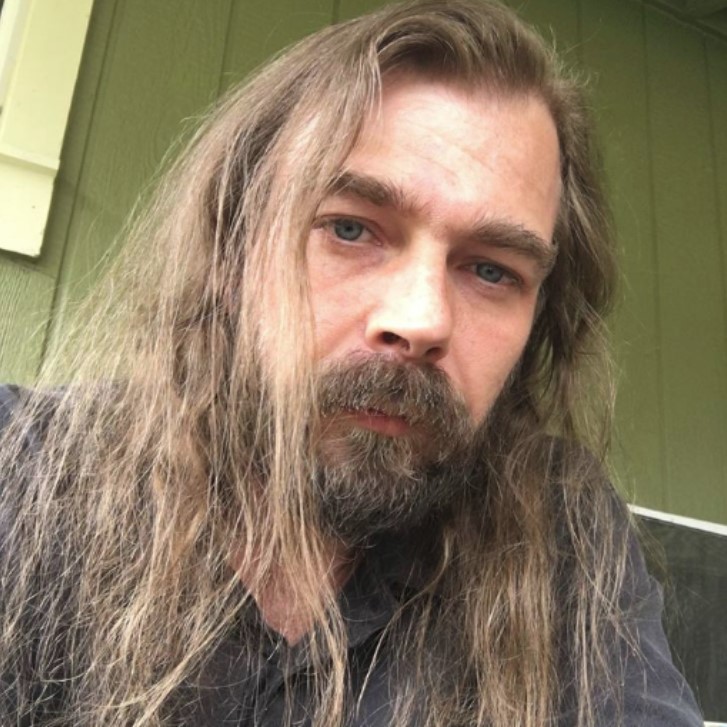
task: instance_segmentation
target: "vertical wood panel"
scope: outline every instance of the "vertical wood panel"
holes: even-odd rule
[[[69,243],[59,279],[58,307],[53,324],[53,336],[61,335],[64,303],[83,296],[98,277],[104,258],[140,192],[146,188],[173,140],[189,126],[189,118],[201,112],[214,98],[218,89],[231,0],[200,3],[195,0],[178,0],[174,3],[150,3],[145,0],[120,0],[109,41],[107,54],[87,141],[87,153],[76,194],[76,202],[68,232]]]
[[[614,455],[616,468],[627,491],[635,496],[636,501],[658,509],[664,509],[663,429],[659,328],[656,277],[657,260],[652,215],[647,89],[643,7],[627,0],[617,0],[605,4],[597,0],[582,0],[583,60],[592,75],[592,90],[598,116],[598,131],[604,150],[604,160],[612,204],[621,263],[625,276],[619,309],[612,324],[618,365],[621,372],[617,409]]]
[[[699,34],[687,32],[655,11],[647,10],[647,45],[656,229],[659,248],[659,300],[661,320],[666,446],[665,458],[667,477],[665,497],[666,509],[708,519],[727,512],[726,489],[720,475],[725,469],[727,430],[727,348],[722,290],[721,256],[714,188],[715,182],[704,43]]]
[[[557,50],[572,62],[577,60],[581,43],[580,18],[578,0],[507,0],[507,4],[511,6],[527,21],[533,24],[548,41],[554,41]]]
[[[334,0],[256,0],[252,1],[234,0],[225,55],[222,87],[226,88],[242,78],[272,55],[288,45],[334,21]]]
[[[716,181],[716,193],[715,197],[719,216],[719,248],[721,255],[722,306],[724,321],[727,321],[727,41],[719,41],[710,38],[707,42],[707,64],[709,84],[712,130],[712,140]],[[727,457],[723,457],[722,472],[716,474],[717,481],[722,484],[722,492],[727,491]],[[726,505],[720,516],[721,522],[727,522],[727,495],[722,494]],[[722,332],[723,339],[727,337],[727,327]],[[727,400],[723,405],[727,410]],[[727,431],[724,438],[727,440]]]
[[[351,19],[374,10],[383,6],[392,3],[385,0],[338,0],[336,19],[341,21]]]
[[[0,381],[25,383],[31,381],[35,375],[43,346],[46,323],[54,291],[54,279],[40,272],[15,264],[6,258],[0,256],[0,309],[2,313],[0,324]]]

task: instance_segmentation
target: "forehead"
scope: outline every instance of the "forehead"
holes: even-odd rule
[[[504,146],[547,155],[548,162],[559,156],[558,135],[553,117],[545,102],[535,93],[512,93],[498,90],[486,85],[467,86],[455,81],[429,79],[416,75],[402,73],[385,77],[378,103],[374,104],[365,120],[358,142],[352,154],[354,158],[398,145],[424,156],[435,158],[438,152],[452,153],[455,145],[466,156],[483,152],[490,152]],[[427,138],[427,146],[416,146],[423,137]]]
[[[466,88],[453,83],[400,75],[386,78],[380,101],[365,121],[359,141],[345,163],[342,174],[361,173],[381,181],[397,192],[381,202],[395,202],[403,212],[436,220],[437,215],[471,222],[488,215],[495,215],[536,230],[543,238],[551,240],[561,191],[559,145],[554,121],[545,103],[534,95],[507,95],[484,87]]]

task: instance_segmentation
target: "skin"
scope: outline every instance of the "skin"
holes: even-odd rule
[[[537,97],[498,96],[484,89],[466,91],[451,84],[406,77],[386,79],[379,113],[367,122],[360,142],[344,165],[341,184],[321,203],[307,251],[311,302],[315,319],[317,356],[321,363],[361,353],[378,353],[412,365],[432,364],[444,371],[464,401],[474,423],[482,422],[521,356],[533,324],[540,287],[552,264],[555,252],[552,241],[561,189],[557,135],[550,112]],[[291,643],[299,641],[311,628],[311,617],[296,606],[293,580],[281,576],[263,593],[255,594],[264,619]],[[344,413],[328,424],[329,432],[347,426],[365,427],[386,436],[408,436],[409,422],[370,410]],[[336,541],[328,544],[330,568],[322,577],[335,589],[341,588],[353,571],[356,556]]]
[[[350,156],[343,171],[348,185],[322,201],[307,251],[311,299],[316,324],[317,354],[320,361],[344,358],[358,351],[380,353],[410,364],[431,363],[442,369],[464,400],[474,422],[482,422],[523,352],[533,323],[539,290],[554,258],[553,236],[561,191],[557,134],[551,115],[542,101],[530,96],[500,96],[484,89],[466,91],[451,84],[404,77],[386,81],[379,114],[366,124],[362,140]],[[355,413],[353,425],[373,427],[393,436],[406,434],[406,426],[368,412]]]

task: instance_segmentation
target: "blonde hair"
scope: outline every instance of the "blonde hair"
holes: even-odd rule
[[[556,121],[561,148],[563,195],[556,237],[558,260],[544,287],[538,317],[521,363],[496,409],[481,487],[467,493],[433,539],[434,567],[421,592],[401,609],[387,631],[398,666],[397,725],[425,705],[422,723],[539,727],[551,723],[565,702],[573,703],[580,725],[594,724],[597,702],[614,684],[611,646],[623,629],[618,604],[625,553],[622,507],[599,472],[610,415],[610,388],[602,326],[613,292],[613,256],[591,125],[579,83],[561,67],[553,52],[509,10],[493,2],[442,0],[390,6],[368,16],[323,30],[291,48],[220,103],[165,179],[147,213],[137,221],[123,259],[88,307],[82,334],[59,365],[75,372],[74,381],[58,391],[41,387],[24,402],[4,436],[0,467],[6,481],[1,504],[8,521],[2,558],[0,674],[14,674],[14,704],[0,705],[3,724],[24,713],[39,714],[54,687],[63,693],[63,711],[56,722],[78,725],[163,725],[176,692],[250,602],[240,591],[230,559],[245,569],[250,593],[264,588],[278,567],[295,576],[297,596],[318,625],[310,642],[316,676],[315,725],[342,725],[348,714],[346,639],[334,592],[320,585],[326,567],[311,487],[313,466],[307,434],[316,410],[311,321],[304,268],[306,240],[318,205],[351,151],[380,96],[383,76],[395,70],[430,75],[507,94],[532,94],[544,100]],[[567,691],[562,688],[563,658],[573,673]]]

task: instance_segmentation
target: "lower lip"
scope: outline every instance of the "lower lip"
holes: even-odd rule
[[[387,436],[400,436],[406,434],[410,431],[410,426],[406,420],[402,417],[386,415],[387,414],[372,412],[354,412],[350,414],[356,425]]]

